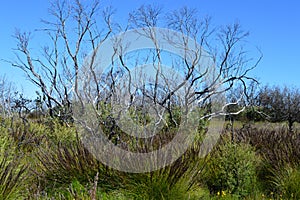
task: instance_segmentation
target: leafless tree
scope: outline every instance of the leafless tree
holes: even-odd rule
[[[0,77],[0,116],[7,117],[11,116],[12,114],[11,106],[13,99],[14,98],[16,89],[13,83],[9,82],[5,76],[1,76],[3,77]]]
[[[170,121],[177,126],[179,122],[173,110],[179,107],[187,108],[193,104],[203,106],[207,105],[220,94],[228,92],[238,83],[242,85],[242,90],[246,95],[249,81],[256,81],[252,77],[248,76],[248,72],[258,65],[261,57],[255,62],[251,62],[243,48],[243,42],[249,34],[243,31],[238,23],[222,27],[211,27],[212,23],[210,18],[198,19],[196,10],[184,8],[165,14],[160,7],[148,5],[142,6],[134,12],[130,13],[128,23],[124,28],[112,22],[113,9],[105,9],[100,17],[99,1],[89,5],[78,0],[71,1],[57,0],[52,3],[50,11],[52,20],[43,21],[46,28],[38,29],[36,33],[46,33],[49,39],[47,44],[42,49],[42,54],[37,56],[30,47],[31,34],[17,31],[15,35],[17,42],[16,55],[18,59],[11,64],[23,70],[29,79],[40,89],[51,116],[60,116],[70,112],[74,100],[82,105],[93,104],[96,111],[103,104],[119,105],[126,100],[126,107],[121,109],[111,108],[115,113],[114,118],[120,117],[123,109],[139,112],[143,119],[141,123],[145,125],[150,123],[151,128],[168,123],[163,116],[167,113]],[[122,36],[116,37],[111,41],[110,35],[123,29],[123,34],[134,32],[147,39],[153,48],[142,53],[128,52],[128,47],[132,44],[126,42]],[[108,40],[112,43],[113,52],[109,60],[109,68],[99,68],[103,63],[100,51]],[[162,36],[169,46],[182,54],[180,58],[165,51],[157,35]],[[221,115],[226,115],[226,108],[229,104],[220,103],[220,108],[201,117],[206,118]],[[138,67],[142,65],[150,65],[154,76],[148,77],[145,70]],[[149,122],[149,109],[157,116],[157,121]],[[156,27],[166,28],[165,33],[158,33]],[[170,65],[170,70],[166,73],[164,65]],[[88,54],[91,50],[93,54]],[[102,21],[98,20],[101,16]]]
[[[147,6],[143,6],[136,11],[132,13],[130,18],[131,24],[133,28],[144,28],[143,35],[150,38],[156,47],[155,54],[158,64],[162,62],[161,50],[155,38],[155,33],[151,32],[151,28],[163,24],[169,29],[174,30],[187,37],[182,37],[180,42],[176,44],[172,44],[172,38],[170,38],[170,44],[177,48],[185,50],[184,63],[174,66],[179,70],[184,72],[184,77],[183,82],[177,82],[173,90],[169,90],[165,95],[160,104],[164,104],[178,89],[188,82],[189,91],[193,86],[193,91],[188,97],[192,101],[201,99],[204,102],[214,95],[231,90],[236,84],[240,84],[244,95],[248,94],[247,88],[249,82],[257,81],[253,78],[248,76],[248,72],[258,65],[261,57],[250,67],[249,61],[246,57],[246,53],[243,49],[243,41],[248,36],[248,32],[244,32],[238,23],[219,28],[217,27],[211,27],[211,19],[207,18],[200,20],[196,18],[196,11],[192,9],[184,8],[171,12],[164,16],[160,9],[156,7]],[[199,45],[193,50],[189,49],[188,37],[192,38],[194,41],[198,41]],[[215,66],[205,66],[205,63],[202,63],[206,56],[210,56]],[[156,97],[155,92],[158,88],[154,88],[153,101],[156,101]],[[166,81],[166,85],[170,84],[171,80]],[[212,44],[216,38],[216,45]],[[157,67],[157,73],[161,70]],[[212,73],[211,69],[215,69]],[[208,81],[207,77],[211,78]],[[167,35],[166,37],[171,37]]]
[[[102,12],[103,22],[96,21],[101,13],[99,6],[99,2],[96,0],[93,4],[89,5],[78,0],[71,1],[61,0],[54,0],[51,5],[49,11],[51,20],[43,20],[44,28],[35,30],[35,34],[46,35],[45,44],[42,48],[42,53],[38,54],[31,47],[32,34],[27,32],[16,31],[15,36],[17,43],[17,47],[15,52],[17,60],[9,62],[14,66],[24,71],[30,81],[38,87],[48,108],[50,116],[59,116],[69,112],[71,107],[72,92],[77,92],[78,88],[78,74],[84,57],[90,51],[96,49],[97,45],[106,39],[112,31],[111,18],[113,13],[111,9],[107,9]]]
[[[239,98],[233,102],[225,103],[220,99],[218,99],[219,95],[231,91],[238,83],[241,87],[240,96],[249,95],[248,87],[250,82],[258,82],[247,73],[256,67],[262,56],[253,61],[247,57],[243,44],[249,34],[243,31],[238,23],[222,27],[211,27],[211,18],[200,20],[196,17],[196,10],[184,8],[166,14],[157,6],[145,5],[130,14],[128,24],[123,33],[110,42],[112,49],[111,57],[108,58],[109,68],[102,67],[108,63],[103,62],[103,57],[102,44],[98,45],[94,52],[89,56],[82,68],[81,87],[78,92],[79,101],[84,101],[86,105],[94,104],[93,110],[98,110],[99,102],[109,105],[114,119],[119,121],[118,125],[128,132],[138,132],[130,121],[139,118],[139,122],[152,134],[161,127],[173,124],[177,128],[181,119],[176,118],[176,108],[181,108],[183,112],[188,112],[189,106],[197,104],[200,108],[210,105],[213,100],[216,105],[219,101],[218,108],[200,117],[200,119],[206,119],[217,116],[228,115],[228,106],[238,103]],[[131,47],[142,36],[152,48],[148,49],[147,44],[143,52],[130,51]],[[181,56],[179,57],[165,50],[166,43],[176,52],[180,52]],[[149,113],[154,115],[156,119],[150,123]],[[238,114],[244,110],[242,108],[230,114]],[[125,34],[134,35],[130,42]],[[122,116],[124,112],[130,112],[130,116]],[[165,28],[162,32],[158,27]],[[139,111],[132,115],[132,111]],[[169,65],[168,70],[164,65]],[[115,105],[127,105],[119,107]]]

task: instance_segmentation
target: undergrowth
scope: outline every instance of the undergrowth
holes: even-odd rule
[[[75,127],[46,119],[39,122],[26,122],[19,120],[1,119],[0,130],[0,199],[118,199],[122,200],[129,199],[247,199],[299,199],[300,177],[300,154],[299,150],[300,138],[298,132],[289,132],[283,128],[259,128],[248,126],[234,130],[234,141],[230,141],[227,131],[213,149],[206,157],[199,157],[204,131],[199,129],[199,134],[191,147],[172,164],[156,171],[145,173],[126,173],[105,166],[90,153],[82,142]],[[169,136],[162,139],[169,140]],[[138,149],[142,152],[148,150]],[[206,127],[205,123],[200,126]]]

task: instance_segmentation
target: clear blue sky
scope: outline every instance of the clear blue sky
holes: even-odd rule
[[[127,17],[129,12],[137,8],[144,3],[154,3],[162,6],[163,9],[170,10],[185,6],[196,8],[200,17],[207,15],[212,16],[214,25],[225,25],[234,22],[238,20],[245,30],[249,30],[250,34],[248,41],[249,48],[252,50],[257,46],[261,49],[264,55],[263,59],[257,68],[252,73],[252,75],[258,77],[263,84],[295,86],[300,88],[300,11],[300,1],[296,0],[194,0],[166,0],[162,1],[146,0],[103,0],[103,6],[113,5],[117,12],[116,18],[121,20]],[[43,27],[39,20],[47,18],[48,14],[47,11],[49,4],[48,0],[7,0],[0,3],[0,59],[13,59],[14,57],[12,50],[15,46],[15,42],[12,36],[16,28],[27,31]],[[0,76],[5,74],[8,79],[15,82],[18,86],[22,86],[26,94],[30,93],[32,88],[31,84],[25,78],[24,74],[18,69],[12,67],[6,63],[0,60]],[[43,45],[42,42],[37,40],[36,47]]]

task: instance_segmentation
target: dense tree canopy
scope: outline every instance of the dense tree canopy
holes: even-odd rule
[[[291,88],[285,87],[281,88],[277,86],[272,88],[267,86],[263,88],[259,91],[258,101],[258,105],[262,107],[263,111],[268,117],[268,119],[274,122],[280,122],[284,121],[288,122],[289,129],[292,130],[294,122],[300,122],[300,93],[299,89],[295,88]]]

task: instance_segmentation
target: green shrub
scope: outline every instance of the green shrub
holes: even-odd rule
[[[56,119],[48,119],[43,123],[41,123],[31,122],[29,128],[28,126],[28,131],[33,135],[37,137],[41,137],[45,138],[45,137],[50,141],[54,143],[68,143],[75,142],[77,133],[75,127],[71,126],[67,126],[66,124],[62,124]]]
[[[208,163],[206,172],[203,180],[205,181],[209,188],[211,192],[215,194],[225,192],[231,194],[235,194],[239,196],[245,196],[251,193],[256,184],[256,169],[258,158],[255,154],[254,149],[250,145],[233,143],[226,141],[218,146],[217,146],[211,154],[211,157]]]

